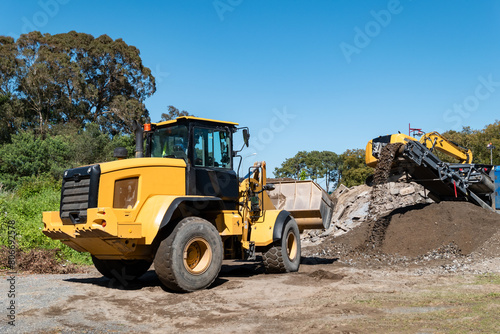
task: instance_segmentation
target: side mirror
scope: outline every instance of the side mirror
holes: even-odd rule
[[[249,141],[250,135],[248,131],[248,129],[243,129],[243,137],[244,143],[248,148],[249,144]]]

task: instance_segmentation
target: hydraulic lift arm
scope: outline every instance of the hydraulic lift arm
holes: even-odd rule
[[[455,159],[460,163],[468,164],[472,163],[473,155],[471,150],[461,146],[453,142],[448,140],[437,132],[431,132],[426,134],[425,134],[420,138],[419,142],[425,146],[432,151],[435,149]]]

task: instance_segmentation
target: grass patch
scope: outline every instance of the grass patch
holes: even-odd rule
[[[19,253],[28,253],[33,250],[41,249],[48,250],[56,250],[60,261],[67,261],[77,264],[91,264],[90,254],[84,253],[80,253],[74,250],[57,240],[52,240],[43,234],[42,212],[47,211],[55,211],[59,210],[60,200],[60,182],[57,182],[52,179],[34,179],[29,182],[26,182],[15,191],[9,192],[0,192],[0,246],[9,246],[9,240],[8,233],[14,231],[17,245],[17,249]],[[5,268],[7,264],[2,262],[0,265]]]
[[[368,299],[364,299],[356,300],[355,303],[368,306],[371,307],[378,308],[382,306],[383,302],[380,300],[373,298],[366,298]]]
[[[360,329],[371,328],[373,333],[380,333],[393,332],[396,328],[398,333],[414,333],[418,332],[441,333],[497,333],[500,326],[500,290],[496,287],[498,280],[498,275],[491,274],[478,276],[475,281],[484,288],[478,289],[462,284],[459,277],[455,278],[457,284],[441,287],[439,291],[428,291],[391,294],[370,294],[355,301],[356,305],[367,310],[360,312],[371,316],[358,319],[347,325]]]
[[[487,274],[481,275],[477,277],[475,284],[483,285],[488,284],[500,285],[500,276],[499,274],[489,273]]]

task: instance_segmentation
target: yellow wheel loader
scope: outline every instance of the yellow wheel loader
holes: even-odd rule
[[[152,264],[161,282],[168,288],[175,291],[192,291],[209,287],[218,276],[223,259],[239,259],[256,260],[256,253],[261,253],[266,271],[275,273],[292,272],[299,270],[301,251],[299,230],[306,228],[329,228],[333,207],[327,195],[317,184],[310,181],[283,182],[276,185],[266,184],[266,162],[256,163],[249,168],[247,176],[240,179],[233,168],[239,151],[233,149],[233,136],[239,129],[236,123],[185,116],[171,121],[145,125],[136,129],[137,137],[136,159],[124,159],[126,152],[114,150],[119,160],[70,169],[64,172],[61,194],[60,211],[43,213],[44,235],[59,240],[78,251],[89,252],[98,271],[107,278],[116,278],[121,282],[133,280],[145,273]],[[243,128],[244,143],[248,146],[248,128]],[[146,142],[143,156],[144,138]]]

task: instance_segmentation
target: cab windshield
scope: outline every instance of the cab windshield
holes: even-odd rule
[[[180,158],[187,161],[188,131],[186,126],[180,125],[170,126],[172,127],[161,128],[156,130],[153,135],[151,143],[151,157],[157,157]]]

